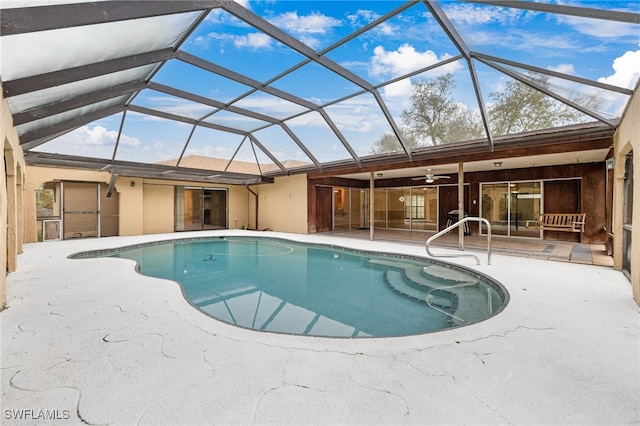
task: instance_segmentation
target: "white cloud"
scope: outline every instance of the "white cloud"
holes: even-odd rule
[[[633,24],[602,20],[603,19],[592,19],[573,16],[557,15],[558,21],[570,26],[577,31],[583,34],[599,38],[623,37],[627,36],[638,37],[638,32],[637,25]]]
[[[315,48],[321,44],[321,40],[316,37],[325,35],[334,27],[340,26],[341,22],[337,19],[320,13],[314,12],[308,15],[300,15],[295,11],[274,16],[268,19],[271,23],[296,36],[304,43]]]
[[[384,86],[384,93],[386,97],[397,98],[408,98],[412,93],[412,84],[410,79],[405,79],[394,83]]]
[[[95,125],[92,127],[84,126],[63,135],[53,140],[38,147],[37,151],[83,156],[98,158],[111,158],[117,138],[118,132],[108,130],[104,127],[99,125]],[[142,143],[136,138],[122,134],[119,143],[120,148],[134,147],[138,148]]]
[[[250,33],[244,36],[230,36],[236,47],[248,47],[255,50],[262,49],[270,49],[272,46],[272,39],[268,35],[261,33]]]
[[[360,26],[365,25],[379,18],[381,16],[377,12],[370,10],[362,9],[358,9],[354,14],[350,14],[346,17],[352,26]]]
[[[291,119],[286,122],[290,127],[300,126],[304,127],[308,127],[327,128],[328,126],[324,119],[319,113],[315,112],[311,112]]]
[[[396,34],[396,32],[400,31],[400,28],[387,22],[383,22],[375,27],[375,31],[379,33],[383,36],[392,36]]]
[[[296,11],[292,11],[268,19],[275,25],[289,32],[296,34],[326,34],[330,28],[341,25],[340,21],[332,17],[315,12],[308,15],[299,16]]]
[[[473,24],[505,23],[526,20],[535,14],[535,12],[528,12],[516,9],[496,7],[489,7],[477,6],[469,4],[449,4],[444,9],[448,17],[455,23]]]
[[[115,146],[118,133],[117,131],[110,131],[101,126],[98,125],[91,128],[84,126],[76,130],[65,135],[61,136],[60,140],[67,144],[77,145],[104,146]],[[119,142],[121,145],[134,146],[140,146],[140,141],[136,138],[130,137],[122,134]]]
[[[640,76],[640,50],[628,51],[614,60],[612,66],[614,73],[610,76],[598,78],[598,81],[604,83],[626,88],[633,89]]]
[[[238,48],[250,48],[255,50],[264,49],[271,49],[273,45],[273,40],[268,35],[261,33],[249,33],[242,36],[215,32],[211,32],[203,36],[198,36],[193,43],[206,49],[211,41],[217,41],[220,46],[220,53],[225,53],[224,48],[221,46],[225,43],[233,43]]]
[[[243,98],[234,104],[236,106],[259,112],[263,112],[268,115],[276,117],[285,117],[293,115],[300,112],[303,108],[297,105],[282,99],[276,97],[257,95]]]
[[[361,133],[369,133],[375,130],[377,126],[383,125],[387,122],[381,117],[379,109],[371,103],[371,98],[367,97],[355,97],[331,106],[328,111],[330,116],[341,131]]]
[[[391,78],[407,74],[418,69],[427,67],[447,59],[451,56],[444,53],[439,59],[435,52],[428,50],[421,52],[417,51],[414,47],[408,44],[404,44],[394,51],[387,51],[381,46],[377,46],[374,50],[374,55],[371,59],[369,71],[370,75],[385,78]],[[460,64],[457,61],[438,68],[434,71],[437,75],[455,71],[461,68]]]
[[[228,13],[224,10],[219,8],[213,8],[209,13],[206,18],[206,22],[214,24],[226,24],[235,26],[240,27],[249,27],[249,25],[235,16]],[[249,2],[238,1],[244,8],[250,9]]]
[[[575,74],[573,64],[559,64],[555,66],[549,66],[548,68],[549,70],[559,72],[564,74],[573,75]]]

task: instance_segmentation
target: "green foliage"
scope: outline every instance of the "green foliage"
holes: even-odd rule
[[[581,118],[582,114],[559,102],[539,91],[516,80],[507,82],[504,91],[491,93],[489,97],[492,102],[489,112],[492,133],[496,135],[501,135],[524,132],[531,130],[555,127],[576,122]],[[548,78],[538,80],[537,85],[548,86]]]
[[[43,185],[36,191],[36,200],[37,206],[43,208],[48,209],[52,209],[54,204],[54,195],[53,190],[49,189],[45,189]]]
[[[387,132],[389,133],[384,133],[376,143],[373,149],[373,153],[378,154],[383,153],[400,152],[404,151],[396,135],[393,133]],[[414,148],[418,146],[418,142],[415,137],[411,134],[405,129],[401,129],[401,134],[405,143],[409,149]]]
[[[415,85],[411,98],[411,106],[401,113],[401,118],[404,126],[402,134],[406,144],[410,148],[421,146],[438,145],[459,141],[474,139],[482,136],[483,126],[479,116],[464,105],[456,101],[451,94],[455,86],[453,75],[449,73],[432,80],[421,80]],[[395,135],[384,134],[376,143],[372,149],[373,153],[379,153],[388,152],[394,141]],[[392,150],[397,151],[398,147]]]
[[[471,140],[485,136],[483,123],[478,112],[453,99],[452,92],[455,88],[455,82],[452,74],[446,74],[431,80],[422,80],[415,84],[411,98],[411,106],[402,112],[402,136],[409,149],[421,146],[440,145],[453,142]],[[487,111],[492,132],[495,136],[556,127],[577,122],[583,117],[581,113],[557,101],[540,91],[513,79],[506,84],[504,90],[489,94],[490,104]],[[401,147],[396,136],[386,133],[371,147],[374,154],[400,151]],[[549,85],[547,76],[534,81],[539,85],[545,87]],[[599,100],[595,98],[581,101],[597,106]]]
[[[456,85],[452,74],[448,73],[433,80],[422,80],[415,85],[411,99],[412,105],[401,114],[403,122],[423,145],[437,145],[464,140],[473,139],[482,136],[482,126],[479,117],[462,104],[456,101],[451,94]]]

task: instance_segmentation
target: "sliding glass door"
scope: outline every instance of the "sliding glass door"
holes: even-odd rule
[[[540,182],[520,182],[509,184],[511,204],[511,211],[509,225],[509,232],[511,236],[517,236],[540,237],[540,232],[538,229],[526,226],[527,221],[533,221],[537,219],[541,212],[541,187]]]
[[[366,212],[366,208],[365,189],[351,188],[350,191],[349,216],[350,229],[361,229],[365,228]]]
[[[227,189],[216,189],[193,187],[182,187],[178,186],[175,190],[175,231],[186,231],[210,229],[224,229],[228,227],[227,214]]]
[[[535,220],[541,212],[541,182],[507,182],[501,183],[481,184],[482,197],[481,204],[481,216],[490,221],[492,228],[492,233],[497,235],[518,236],[540,237],[540,229],[526,226],[527,222]],[[483,232],[487,232],[484,225]]]
[[[434,186],[429,187],[412,188],[410,197],[405,199],[405,217],[410,220],[412,230],[423,230],[436,231],[438,223],[438,189]]]
[[[374,228],[385,229],[428,230],[433,231],[437,229],[438,213],[438,194],[437,187],[400,187],[396,188],[382,188],[374,190]],[[362,229],[369,228],[370,218],[370,189],[333,187],[333,229]]]

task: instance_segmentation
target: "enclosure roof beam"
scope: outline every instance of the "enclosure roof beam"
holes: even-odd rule
[[[50,72],[3,82],[3,89],[4,97],[7,98],[74,82],[117,72],[150,64],[161,63],[178,55],[170,48],[104,61]]]
[[[186,0],[178,1],[160,1],[156,0],[134,1],[100,1],[81,3],[62,4],[19,8],[4,8],[0,17],[0,32],[4,36],[67,28],[71,27],[101,24],[112,22],[145,18],[173,14],[205,10],[220,7],[220,1],[213,0],[207,1],[190,1]]]
[[[282,121],[267,115],[258,113],[221,102],[213,100],[204,96],[198,95],[158,83],[148,82],[147,88],[175,96],[181,98],[207,105],[223,110],[225,110],[273,124],[280,124]]]
[[[144,88],[146,84],[144,81],[138,81],[106,89],[76,97],[68,100],[53,103],[28,110],[14,115],[14,125],[16,126],[78,108],[121,96],[133,93]]]
[[[629,23],[637,24],[640,23],[640,14],[631,12],[580,7],[538,2],[517,0],[460,0],[465,2],[485,4],[493,6],[515,8],[540,12],[558,14],[581,17]]]
[[[20,146],[26,151],[34,148],[39,145],[48,141],[62,134],[92,122],[117,113],[121,112],[125,109],[125,105],[117,105],[89,113],[81,116],[40,129],[25,133],[19,136],[20,142]]]

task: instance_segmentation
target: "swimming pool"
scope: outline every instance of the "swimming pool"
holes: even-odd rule
[[[380,337],[422,334],[476,323],[499,313],[508,303],[509,295],[502,285],[486,275],[449,263],[416,257],[386,253],[373,253],[334,246],[301,243],[277,238],[245,237],[202,237],[158,242],[107,250],[78,253],[71,258],[109,257],[130,259],[137,262],[136,270],[141,274],[178,282],[187,301],[198,310],[216,319],[241,327],[268,332],[329,337]]]

